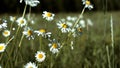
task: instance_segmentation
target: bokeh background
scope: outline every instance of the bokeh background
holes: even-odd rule
[[[39,0],[40,2],[40,3],[37,7],[31,8],[33,9],[32,12],[39,12],[37,13],[47,10],[47,11],[58,12],[77,12],[81,11],[83,6],[81,1],[83,0]],[[107,8],[108,11],[116,11],[120,10],[120,3],[119,5],[120,0],[91,0],[92,4],[94,5],[94,9],[91,11],[103,11]],[[12,13],[19,13],[23,11],[24,7],[24,3],[20,3],[19,0],[1,0],[0,3],[0,13],[9,13],[7,12]]]

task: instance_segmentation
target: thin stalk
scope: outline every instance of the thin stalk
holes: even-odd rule
[[[42,50],[42,36],[40,36],[39,39],[40,44],[40,48],[38,49]]]
[[[111,40],[112,44],[111,42],[112,50],[112,54],[113,58],[112,63],[113,67],[111,68],[114,68],[114,38],[113,25],[113,19],[111,14],[111,19],[110,23],[111,29]]]
[[[25,5],[23,13],[22,18],[24,18],[27,6],[28,5]]]
[[[24,34],[23,34],[20,41],[19,46],[20,48],[23,38],[24,38]]]
[[[107,55],[108,63],[109,68],[112,68],[111,65],[110,59],[109,50],[108,46],[106,46]]]

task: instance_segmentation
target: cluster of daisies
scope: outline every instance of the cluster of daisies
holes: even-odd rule
[[[35,30],[34,30],[30,27],[28,25],[28,21],[32,23],[34,23],[34,20],[30,19],[26,19],[24,16],[20,17],[16,18],[18,17],[10,16],[10,22],[12,22],[11,25],[10,29],[9,27],[8,29],[7,23],[8,21],[4,19],[0,19],[0,31],[2,31],[2,35],[5,37],[10,37],[13,30],[14,32],[16,30],[16,32],[18,31],[14,28],[16,27],[12,27],[12,25],[16,23],[18,26],[18,28],[22,28],[23,29],[22,34],[23,36],[27,36],[25,37],[29,39],[27,40],[32,40],[36,37],[35,36],[39,37],[39,36],[44,38],[49,39],[47,40],[51,43],[48,43],[48,47],[50,47],[50,51],[54,54],[58,53],[60,49],[61,47],[62,49],[61,43],[59,43],[56,39],[52,38],[51,39],[52,32],[47,31],[46,29],[42,28]],[[86,22],[83,17],[80,18],[79,23],[75,26],[73,27],[74,24],[78,18],[76,17],[67,16],[69,17],[62,19],[56,23],[56,24],[62,33],[72,33],[72,36],[75,37],[82,34],[82,29],[89,25],[92,26],[93,24],[91,20],[89,19],[88,18]],[[46,53],[45,52],[41,50],[42,51],[37,51],[37,53],[35,55],[36,61],[40,62],[40,63],[44,61],[46,57]],[[42,15],[44,19],[48,20],[46,21],[50,21],[54,20],[54,16],[56,15],[50,12],[44,11]],[[40,2],[37,0],[24,0],[25,3],[25,4],[30,6],[33,7],[37,6]],[[15,38],[13,36],[8,42],[4,43],[0,43],[0,53],[4,52],[6,48],[6,47],[10,41],[11,40]],[[93,5],[89,2],[91,1],[86,0],[82,0],[84,5],[85,5],[85,8],[92,9],[93,7]],[[38,66],[33,62],[29,62],[25,65],[23,66],[26,68],[38,68]],[[73,42],[72,40],[70,44],[71,48],[72,50],[73,48]],[[20,0],[20,4],[21,3],[24,1],[22,0]]]

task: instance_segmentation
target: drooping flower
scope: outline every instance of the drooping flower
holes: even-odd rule
[[[10,36],[10,31],[8,30],[4,30],[2,34],[3,34],[4,37],[6,37]]]
[[[24,0],[26,5],[28,5],[32,7],[33,7],[37,6],[40,2],[41,1],[35,0]],[[22,0],[21,1],[22,3]]]
[[[16,21],[18,24],[18,26],[22,27],[26,25],[27,22],[25,18],[21,17],[16,20]]]
[[[26,68],[38,68],[34,62],[32,62],[34,63],[30,62],[28,63],[23,67]]]
[[[2,51],[3,53],[7,45],[4,43],[0,43],[0,54]]]
[[[44,61],[46,57],[45,52],[41,51],[37,51],[37,53],[35,55],[36,60],[39,62],[43,62]]]
[[[37,33],[38,36],[42,35],[41,36],[46,38],[49,37],[47,38],[51,37],[51,34],[53,33],[49,32],[48,32],[44,29],[40,29],[33,32]]]
[[[50,12],[44,11],[42,15],[43,17],[44,18],[49,21],[52,21],[54,18],[55,14],[54,14]]]

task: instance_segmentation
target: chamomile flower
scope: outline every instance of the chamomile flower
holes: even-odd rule
[[[45,52],[41,51],[37,51],[37,53],[35,55],[36,60],[39,62],[43,62],[44,61],[46,57]]]
[[[16,20],[16,21],[18,24],[18,26],[22,27],[26,25],[27,22],[25,18],[21,17]]]
[[[14,22],[15,20],[16,22],[16,17],[10,16],[10,21]]]
[[[86,27],[85,20],[82,19],[78,22],[80,23],[76,26],[80,26],[79,25],[83,28],[85,28]]]
[[[46,38],[49,37],[47,38],[51,37],[51,34],[53,33],[49,32],[48,32],[44,29],[40,29],[33,32],[37,33],[38,36],[41,36]]]
[[[44,11],[42,15],[43,17],[44,18],[49,21],[52,21],[54,18],[55,14],[54,14],[50,12]]]
[[[66,33],[70,31],[71,30],[69,24],[67,22],[63,21],[59,21],[57,24],[58,28],[62,30],[61,31],[62,33]]]
[[[8,30],[4,30],[2,34],[3,34],[4,37],[6,37],[10,36],[10,31]]]
[[[24,0],[26,5],[28,5],[32,7],[33,7],[37,6],[40,2],[37,0]],[[21,0],[21,2],[22,2],[22,1]]]
[[[84,4],[86,9],[87,7],[89,10],[93,9],[93,6],[89,0],[81,0],[83,1],[83,6]]]
[[[7,26],[7,20],[3,19],[0,19],[0,30],[5,29]]]
[[[30,62],[28,63],[23,67],[26,68],[38,68],[35,63]]]
[[[25,34],[27,39],[28,37],[29,41],[30,39],[34,39],[33,33],[34,33],[32,29],[28,27],[25,27],[23,32],[24,36]]]
[[[54,54],[59,52],[60,47],[60,43],[56,42],[56,40],[54,39],[51,41],[52,42],[47,45],[50,47],[50,51]]]
[[[7,45],[4,43],[0,43],[0,54],[2,51],[3,53]]]

